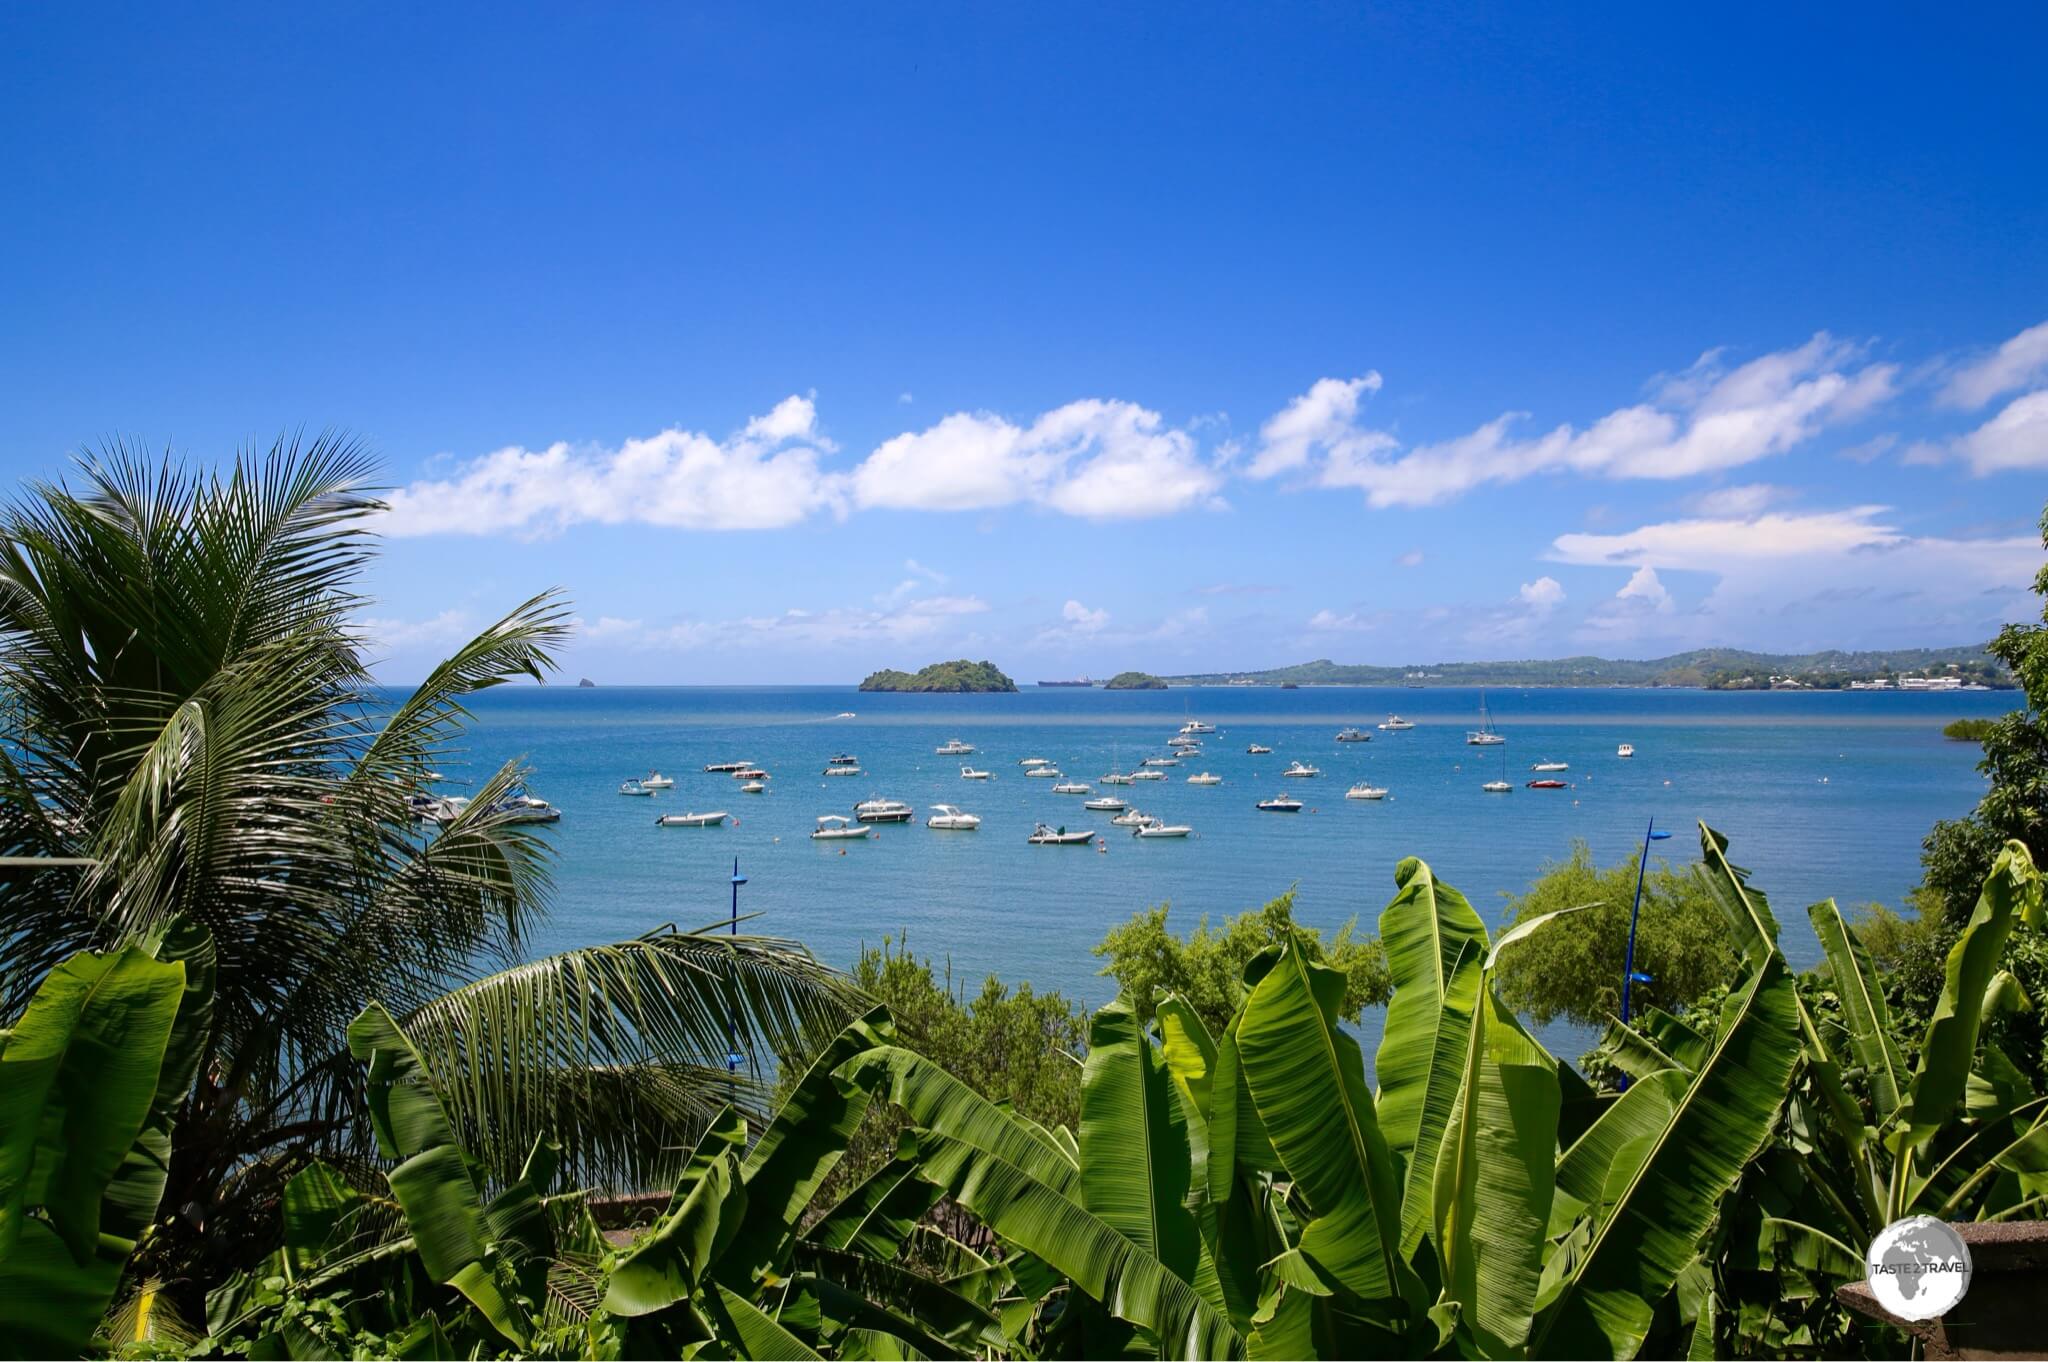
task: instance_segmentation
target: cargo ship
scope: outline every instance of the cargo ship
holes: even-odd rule
[[[1096,684],[1092,679],[1085,677],[1065,680],[1041,680],[1036,683],[1039,687],[1091,687]]]

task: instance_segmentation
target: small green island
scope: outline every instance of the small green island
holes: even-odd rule
[[[1014,681],[988,661],[976,662],[960,659],[928,665],[914,674],[892,669],[878,670],[867,677],[858,688],[863,692],[972,693],[1016,692],[1018,688]]]
[[[1963,718],[1952,721],[1943,728],[1944,736],[1951,740],[1982,743],[1989,736],[1997,721],[1990,718]]]
[[[1124,671],[1113,677],[1105,683],[1103,688],[1107,690],[1162,690],[1168,688],[1168,683],[1158,676],[1138,671]]]

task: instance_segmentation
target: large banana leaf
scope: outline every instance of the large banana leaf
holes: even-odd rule
[[[368,1063],[368,1104],[379,1144],[386,1157],[400,1160],[386,1177],[407,1218],[423,1266],[433,1280],[455,1286],[500,1334],[524,1349],[531,1326],[518,1302],[504,1290],[494,1272],[480,1191],[442,1104],[416,1051],[382,1005],[372,1002],[351,1024],[347,1033],[352,1054]]]
[[[1348,1290],[1366,1301],[1406,1298],[1405,1265],[1399,1255],[1400,1205],[1393,1160],[1380,1131],[1357,1043],[1336,1024],[1345,986],[1342,974],[1310,960],[1297,940],[1288,940],[1252,991],[1238,1019],[1236,1041],[1246,1083],[1272,1145],[1313,1216],[1301,1238],[1300,1249]]]
[[[1601,1197],[1617,1158],[1630,1150],[1645,1154],[1652,1138],[1668,1124],[1689,1083],[1689,1077],[1677,1069],[1667,1069],[1634,1083],[1556,1160],[1551,1236],[1562,1234],[1577,1216],[1588,1210],[1605,1215]]]
[[[1080,1178],[1077,1163],[1058,1142],[1034,1124],[1014,1118],[929,1060],[901,1047],[880,1044],[847,1060],[837,1072],[842,1078],[882,1095],[902,1109],[914,1124],[972,1145],[1013,1165],[1062,1196],[1080,1204]]]
[[[1749,872],[1727,861],[1728,839],[1702,822],[1698,823],[1702,860],[1697,876],[1721,908],[1743,956],[1754,969],[1777,949],[1778,925],[1764,894],[1748,883]]]
[[[184,965],[157,962],[140,946],[105,955],[79,953],[50,973],[10,1032],[0,1056],[0,1260],[11,1251],[32,1206],[37,1208],[80,1264],[93,1257],[101,1229],[102,1198],[151,1112],[185,981]]]
[[[734,1356],[764,1362],[797,1362],[801,1359],[814,1359],[820,1356],[772,1318],[744,1298],[719,1285],[715,1294],[706,1297],[707,1309],[722,1339],[732,1350]]]
[[[1278,1162],[1242,1077],[1237,1041],[1239,1015],[1216,1044],[1203,1132],[1207,1145],[1202,1194],[1197,1220],[1203,1240],[1203,1262],[1208,1271],[1197,1276],[1206,1293],[1207,1276],[1214,1275],[1216,1301],[1240,1333],[1249,1332],[1262,1290],[1259,1266],[1274,1254],[1256,1181]],[[1175,1058],[1175,1047],[1168,1045],[1169,1063]]]
[[[1198,1241],[1195,1222],[1184,1203],[1190,1183],[1191,1157],[1186,1122],[1163,1058],[1148,1040],[1134,1008],[1121,996],[1091,1017],[1088,1054],[1083,1071],[1079,1142],[1081,1199],[1086,1208],[1187,1282],[1195,1277]]]
[[[140,1241],[156,1215],[168,1177],[177,1113],[191,1089],[203,1057],[212,1043],[213,1005],[218,969],[213,940],[204,926],[182,914],[171,919],[160,932],[140,944],[158,961],[184,965],[184,987],[146,1120],[107,1189],[102,1231],[124,1239]]]
[[[850,1250],[881,1261],[894,1261],[918,1222],[938,1200],[940,1191],[917,1177],[913,1160],[899,1157],[891,1160],[850,1191],[810,1228],[805,1237],[809,1242],[831,1249]]]
[[[691,1300],[709,1279],[718,1258],[738,1230],[746,1210],[746,1194],[734,1155],[719,1141],[716,1154],[703,1163],[692,1163],[701,1171],[687,1193],[653,1230],[636,1242],[614,1262],[606,1276],[605,1309],[625,1317],[645,1315]]]
[[[80,1354],[111,1299],[133,1240],[120,1232],[153,1215],[156,1203],[113,1206],[106,1199],[152,1114],[186,981],[184,964],[159,962],[140,946],[131,945],[114,954],[79,954],[51,970],[12,1029],[0,1033],[0,1338],[20,1355],[73,1356]]]
[[[1899,1107],[1905,1082],[1904,1061],[1890,1035],[1889,1016],[1882,988],[1866,951],[1832,899],[1810,906],[1807,912],[1827,958],[1852,1051],[1867,1074],[1877,1125],[1887,1125]]]
[[[1077,1203],[1015,1165],[981,1147],[928,1130],[918,1134],[918,1175],[934,1183],[1011,1245],[1040,1258],[1118,1318],[1149,1332],[1161,1357],[1222,1358],[1242,1355],[1242,1338],[1189,1284],[1158,1260]]]
[[[1977,1045],[1984,997],[2016,915],[2029,911],[2042,895],[2041,878],[2025,845],[2010,840],[1998,855],[1966,927],[1948,954],[1943,989],[1927,1029],[1905,1107],[1908,1145],[1921,1146],[1950,1121],[1964,1094]]]
[[[1446,998],[1455,993],[1469,1000],[1479,988],[1476,969],[1489,944],[1485,926],[1466,899],[1451,886],[1438,883],[1427,863],[1410,856],[1396,867],[1397,894],[1380,916],[1380,938],[1385,949],[1393,991],[1376,1060],[1378,1118],[1391,1152],[1404,1159],[1416,1147],[1434,1147],[1439,1140],[1466,1056],[1465,1030],[1473,1013],[1469,1001],[1462,1008],[1445,1008]],[[1460,971],[1460,961],[1470,947],[1471,969]],[[1453,1031],[1439,1043],[1439,1032]]]
[[[1514,1355],[1526,1342],[1536,1310],[1553,1189],[1553,1167],[1561,1094],[1555,1074],[1556,1062],[1494,997],[1489,978],[1482,986],[1470,1032],[1462,1078],[1434,1169],[1433,1217],[1444,1301],[1458,1305],[1458,1327],[1485,1356]]]
[[[1543,1356],[1632,1358],[1644,1343],[1657,1306],[1694,1255],[1723,1198],[1772,1131],[1798,1056],[1796,991],[1780,957],[1772,949],[1723,1011],[1717,1047],[1675,1106],[1670,1120],[1648,1142],[1633,1174],[1615,1188],[1611,1205],[1539,1322],[1531,1350]]]
[[[716,1268],[721,1281],[748,1291],[755,1280],[779,1271],[803,1214],[823,1181],[838,1164],[871,1103],[869,1092],[837,1076],[837,1070],[849,1059],[893,1038],[893,1028],[885,1009],[877,1007],[845,1028],[818,1054],[748,1154],[740,1172],[747,1191],[745,1218]]]

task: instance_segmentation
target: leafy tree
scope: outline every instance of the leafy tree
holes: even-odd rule
[[[1638,856],[1604,869],[1595,866],[1589,847],[1576,841],[1568,859],[1548,864],[1528,891],[1513,900],[1509,925],[1532,921],[1562,909],[1592,904],[1521,948],[1502,963],[1500,995],[1510,1006],[1544,1024],[1559,1016],[1596,1025],[1619,1013],[1631,908],[1636,888]],[[1658,1006],[1675,1013],[1684,1011],[1727,981],[1735,963],[1722,912],[1696,873],[1674,869],[1659,859],[1644,876],[1635,960],[1636,969],[1651,976],[1650,983],[1637,983],[1630,999],[1634,1007]]]
[[[1212,928],[1206,915],[1184,940],[1168,928],[1170,904],[1142,911],[1107,933],[1093,953],[1108,958],[1100,973],[1116,978],[1121,993],[1132,1000],[1142,1020],[1150,1020],[1157,999],[1171,993],[1185,1000],[1214,1031],[1224,1027],[1243,1000],[1243,973],[1248,962],[1269,948],[1300,936],[1311,958],[1340,972],[1346,981],[1340,1014],[1346,1022],[1357,1023],[1366,1007],[1386,1004],[1392,989],[1386,958],[1378,940],[1356,936],[1354,919],[1326,941],[1321,930],[1296,924],[1293,915],[1294,894],[1291,890],[1260,908],[1226,918],[1220,927]]]
[[[2048,567],[2041,568],[2032,587],[2043,602],[2042,624],[2008,624],[1987,649],[2011,670],[2026,699],[2025,707],[1986,723],[1977,735],[1985,752],[1979,766],[1990,784],[1975,810],[1964,819],[1939,821],[1923,844],[1924,883],[1937,897],[1943,919],[1958,932],[1974,908],[1977,892],[2006,839],[2021,841],[2038,861],[2048,861]],[[2041,521],[2044,546],[2048,546],[2048,509]]]
[[[743,1050],[763,1060],[844,1019],[851,997],[842,980],[789,942],[666,932],[536,960],[524,955],[548,892],[548,843],[504,804],[525,776],[514,762],[487,776],[464,811],[424,832],[407,804],[428,771],[455,758],[469,694],[518,678],[544,678],[567,628],[566,606],[550,593],[520,605],[434,668],[415,692],[392,702],[372,682],[354,620],[368,604],[356,589],[372,553],[369,465],[355,445],[328,437],[240,457],[223,473],[193,473],[114,450],[81,466],[80,486],[38,484],[0,515],[0,852],[88,861],[91,865],[0,867],[0,1016],[16,1016],[44,977],[73,952],[155,932],[180,914],[212,937],[215,998],[192,1089],[176,1114],[163,1207],[137,1270],[170,1278],[185,1304],[229,1267],[262,1253],[284,1183],[314,1156],[356,1167],[372,1156],[363,1092],[345,1034],[352,1016],[379,999],[445,1087],[466,1148],[492,1177],[513,1175],[542,1131],[557,1139],[575,1177],[632,1184],[672,1174],[679,1138],[722,1104],[730,1024]]]

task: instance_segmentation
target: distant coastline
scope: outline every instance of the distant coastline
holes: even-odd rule
[[[1400,666],[1339,664],[1327,659],[1262,670],[1184,674],[1163,678],[1174,686],[1358,686],[1421,688],[1438,686],[1594,687],[1677,688],[1719,690],[2014,690],[2011,674],[1981,647],[1773,654],[1730,649],[1701,649],[1653,659],[1610,659],[1588,656],[1557,659],[1441,663]]]

